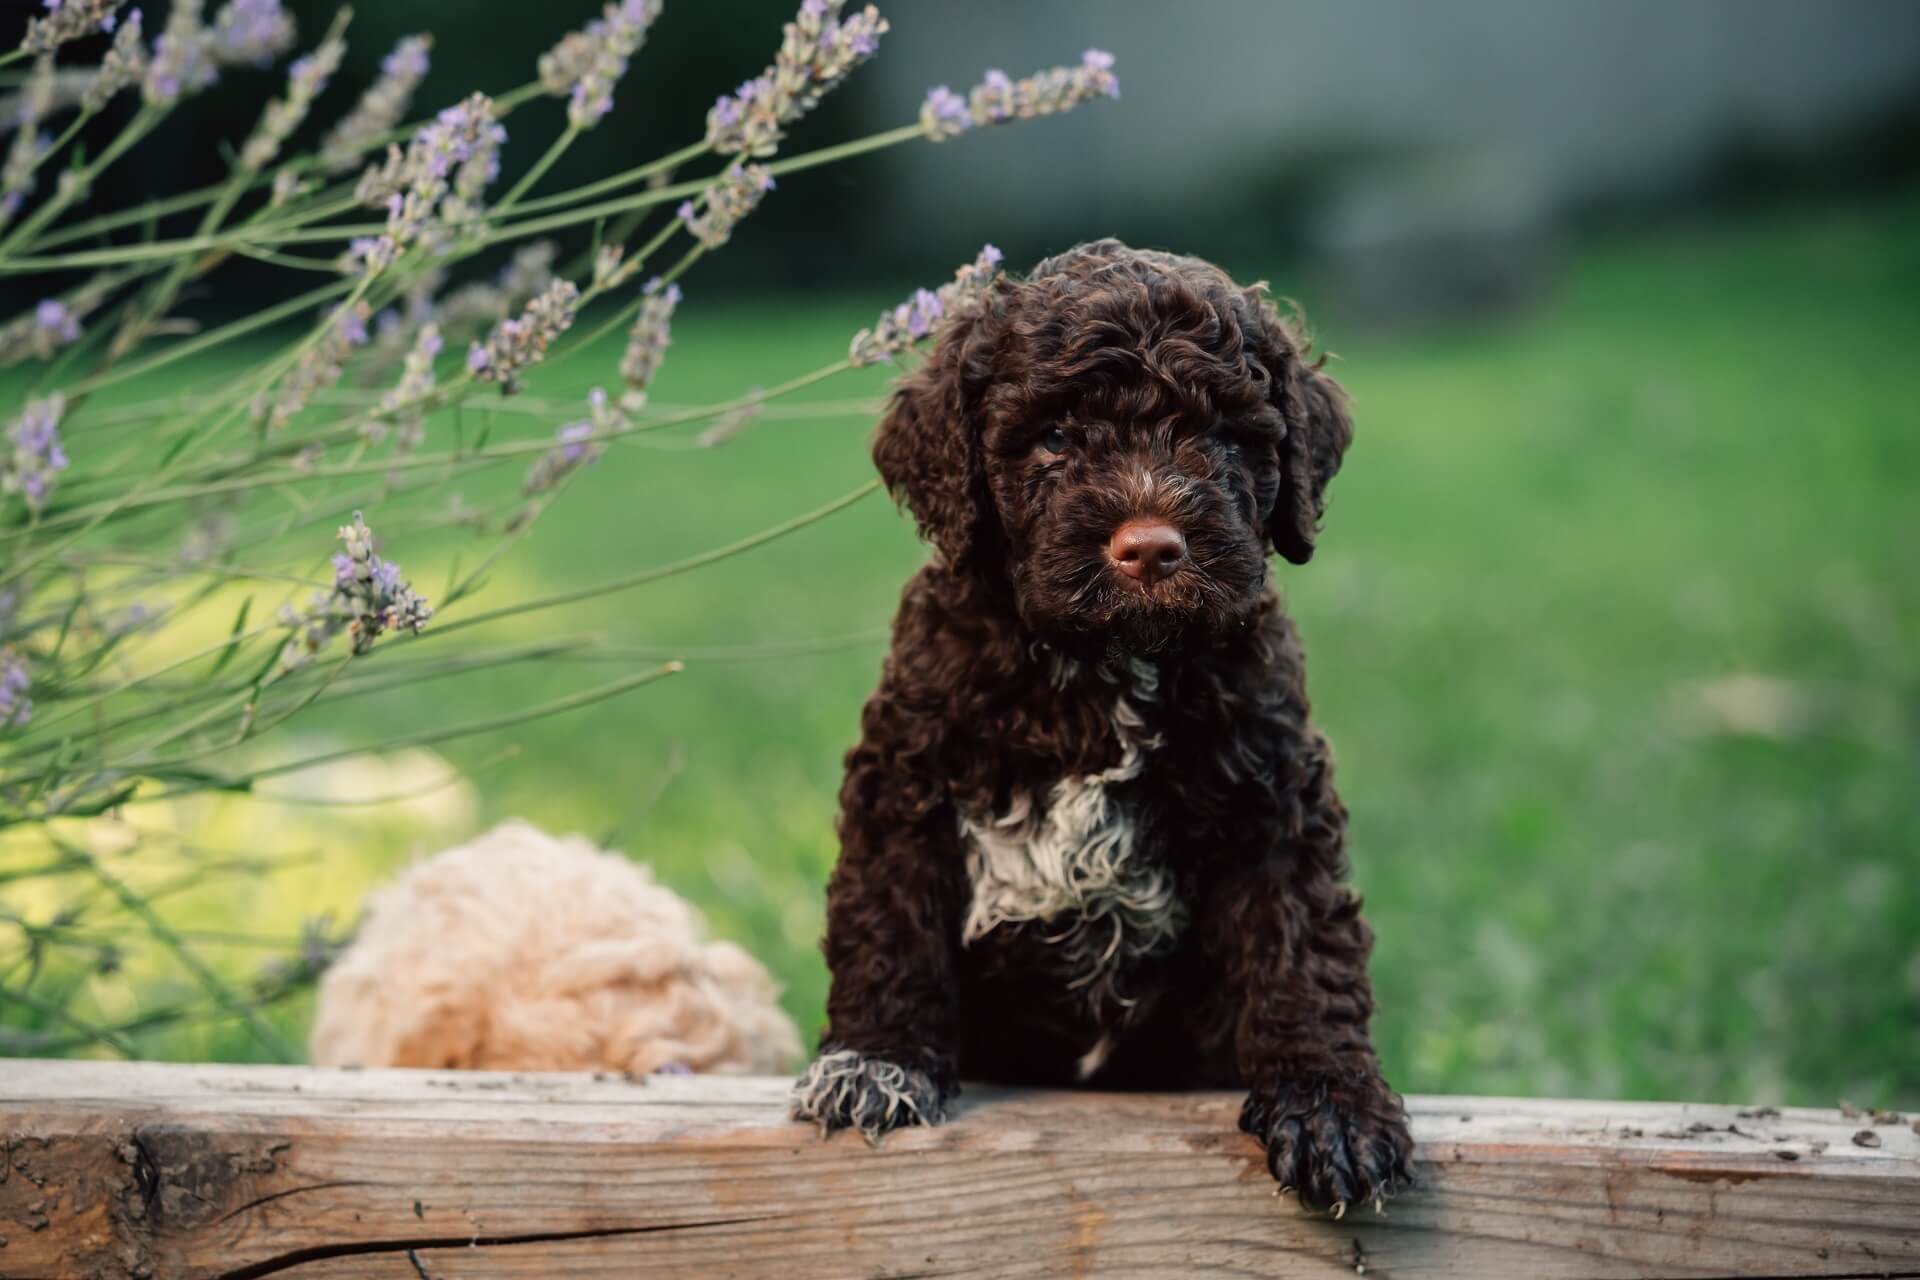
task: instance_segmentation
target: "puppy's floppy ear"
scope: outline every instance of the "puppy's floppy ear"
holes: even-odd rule
[[[1280,315],[1260,286],[1245,292],[1241,318],[1250,354],[1269,376],[1268,397],[1283,419],[1286,433],[1279,448],[1280,490],[1266,527],[1274,548],[1291,563],[1304,565],[1313,555],[1319,523],[1325,511],[1327,485],[1338,470],[1353,433],[1348,396],[1338,383],[1321,369],[1326,357],[1307,363],[1308,344],[1297,325]]]
[[[951,567],[961,567],[990,535],[989,521],[994,509],[985,479],[979,418],[980,396],[986,384],[992,357],[994,320],[986,311],[995,305],[990,298],[983,304],[948,318],[926,362],[900,380],[874,438],[873,459],[888,490],[914,515],[920,534]]]

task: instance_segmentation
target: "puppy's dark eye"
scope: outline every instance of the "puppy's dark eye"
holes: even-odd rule
[[[1065,432],[1056,427],[1042,435],[1039,439],[1039,446],[1047,452],[1053,454],[1061,454],[1067,450],[1070,442]]]

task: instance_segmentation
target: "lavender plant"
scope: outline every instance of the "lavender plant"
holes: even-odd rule
[[[0,174],[0,269],[37,301],[0,324],[0,365],[23,370],[27,394],[9,415],[0,456],[0,1053],[97,1049],[136,1055],[153,1028],[212,1020],[244,1026],[269,1056],[291,1054],[266,1010],[314,977],[337,939],[316,922],[251,977],[207,962],[200,937],[169,914],[179,884],[274,870],[259,859],[215,857],[182,828],[191,805],[242,803],[321,765],[506,728],[624,694],[681,669],[671,661],[498,718],[435,723],[315,750],[288,727],[318,708],[407,682],[607,646],[548,628],[543,644],[489,649],[443,639],[490,622],[549,612],[698,568],[828,518],[874,490],[874,483],[709,552],[565,591],[476,608],[494,566],[608,452],[689,423],[680,447],[717,447],[791,393],[849,369],[900,358],[991,287],[1000,255],[989,246],[937,290],[922,289],[856,336],[842,362],[708,406],[652,407],[647,392],[668,351],[683,277],[745,229],[784,176],[867,152],[1063,110],[1118,90],[1107,54],[1017,80],[992,71],[966,96],[936,88],[899,128],[812,151],[782,155],[792,127],[879,49],[890,25],[873,6],[803,0],[764,73],[716,98],[703,135],[668,155],[569,189],[535,194],[571,143],[640,95],[621,87],[662,18],[660,0],[619,0],[537,59],[529,84],[416,105],[434,48],[429,33],[408,36],[387,52],[372,84],[337,85],[351,30],[347,10],[308,44],[278,0],[173,0],[162,22],[117,0],[44,0],[21,45],[0,62],[28,61]],[[236,131],[224,180],[127,209],[88,209],[95,180],[231,68],[265,69],[292,55],[255,120]],[[209,327],[194,313],[229,263],[262,262],[303,284],[250,314]],[[239,376],[189,395],[130,399],[151,373],[242,344],[258,359]],[[482,542],[479,563],[430,592],[395,561],[421,567],[408,538],[449,525]],[[539,398],[544,371],[622,333],[585,404]],[[115,1007],[88,992],[135,963],[177,994],[155,1007]],[[468,508],[453,486],[501,466],[524,477],[498,507]],[[540,147],[524,109],[545,95],[565,99],[564,126]],[[94,120],[117,122],[111,141],[82,156],[75,139]],[[497,275],[475,275],[472,260],[506,247],[512,259]],[[304,126],[321,138],[312,152],[289,152]],[[498,180],[507,159],[528,163],[509,189]],[[490,424],[476,439],[460,427],[469,413]]]

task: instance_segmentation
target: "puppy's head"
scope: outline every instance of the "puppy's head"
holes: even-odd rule
[[[873,446],[879,472],[951,569],[1006,584],[1024,624],[1048,640],[1149,652],[1233,629],[1249,618],[1264,594],[1269,548],[1297,564],[1310,559],[1328,485],[1352,436],[1345,395],[1306,355],[1303,341],[1257,286],[1243,289],[1206,262],[1102,240],[1041,262],[1027,280],[1004,278],[977,304],[949,318],[928,361],[899,385]]]

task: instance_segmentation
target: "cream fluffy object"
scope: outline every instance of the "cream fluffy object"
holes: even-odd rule
[[[578,837],[554,838],[524,822],[510,821],[467,844],[420,862],[373,896],[358,935],[321,981],[309,1049],[315,1064],[517,1070],[614,1070],[642,1075],[676,1063],[696,1072],[773,1074],[787,1071],[801,1052],[796,1028],[777,1005],[778,989],[764,967],[734,943],[705,940],[702,920],[688,904],[653,879],[649,870]]]

